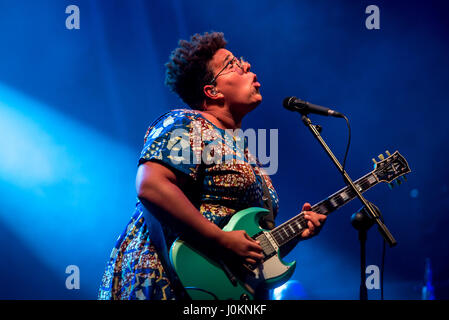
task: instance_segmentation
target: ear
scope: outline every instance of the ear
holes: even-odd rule
[[[207,85],[203,87],[203,91],[206,96],[211,99],[216,99],[220,97],[221,95],[220,93],[216,91],[216,88],[212,85]]]

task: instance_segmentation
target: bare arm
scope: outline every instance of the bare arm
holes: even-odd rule
[[[263,258],[260,245],[248,236],[245,231],[237,231],[225,232],[216,225],[204,217],[194,206],[182,190],[186,185],[188,178],[182,175],[177,175],[170,169],[156,162],[149,161],[139,166],[136,179],[136,187],[138,198],[146,208],[157,216],[157,218],[166,223],[174,223],[176,228],[180,231],[190,236],[198,237],[204,241],[211,241],[221,247],[231,251],[240,256],[250,263],[254,263],[258,260]]]

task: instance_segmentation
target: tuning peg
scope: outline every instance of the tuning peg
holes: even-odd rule
[[[375,166],[376,164],[377,166],[377,160],[376,162],[375,158],[372,158],[372,160]]]
[[[402,179],[405,183],[407,180],[407,179],[406,175],[402,175],[404,176],[401,176]]]
[[[403,182],[399,179],[394,180],[396,181],[397,185],[401,185],[402,183]]]
[[[385,155],[381,154],[377,157],[381,160],[384,160],[384,156]]]
[[[388,183],[388,186],[391,191],[394,187],[394,184],[392,183]]]
[[[384,152],[389,156],[391,156],[390,152],[387,150]]]

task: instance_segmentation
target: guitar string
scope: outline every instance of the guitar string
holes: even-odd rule
[[[283,240],[286,239],[288,243],[288,241],[293,238],[297,236],[296,230],[299,226],[292,227],[294,221],[303,228],[308,227],[302,223],[308,219],[303,218],[304,214],[300,213],[297,217],[292,218],[271,231],[269,232],[274,238],[278,244],[285,241]],[[337,206],[333,206],[335,209],[347,203],[356,197],[356,194],[349,185],[339,191],[334,195],[312,207],[312,212],[313,211],[320,213],[320,207],[325,201],[329,201],[334,200],[335,203],[339,199],[341,194],[345,192],[349,194],[349,197],[342,202],[341,204],[337,203]],[[367,179],[372,179],[372,171],[366,175],[353,183],[364,189],[362,192],[366,191],[378,183],[377,179],[372,183]],[[285,230],[288,225],[294,232],[290,234]],[[287,237],[286,238],[282,237],[283,236],[279,233],[283,230]],[[315,207],[317,209],[313,209]]]
[[[286,222],[280,226],[276,228],[269,233],[273,236],[277,243],[284,242],[283,240],[286,239],[287,241],[297,236],[296,229],[298,228],[297,225],[293,228],[293,222],[300,224],[302,228],[308,227],[302,223],[308,219],[304,219],[304,213],[300,213],[299,215]],[[337,207],[345,204],[351,200],[355,197],[355,193],[349,186],[344,188],[329,198],[323,201],[312,207],[319,207],[313,211],[318,213],[320,205],[326,201],[337,200],[343,192],[348,192],[349,196],[342,204],[338,204]],[[361,178],[354,183],[359,185],[364,189],[372,186],[368,180],[371,176],[371,172],[364,177]],[[285,229],[289,225],[294,231],[294,233],[289,234]],[[288,236],[283,238],[280,233],[282,230]],[[364,186],[367,182],[368,184],[366,187]]]
[[[338,198],[336,197],[341,195],[340,194],[344,192],[347,187],[345,187],[339,192],[338,192],[332,196],[327,199],[320,202],[312,207],[312,210],[314,207],[318,207],[315,209],[311,211],[320,210],[318,209],[325,201],[329,201],[334,198]],[[356,185],[358,183],[365,184],[365,183],[369,177],[370,176],[367,176],[362,178],[355,182]],[[354,192],[351,190],[347,190],[345,191]],[[280,226],[275,229],[275,230],[283,225],[282,223]],[[284,224],[288,223],[290,220],[284,223]],[[353,196],[353,194],[352,194],[349,196]],[[365,181],[362,181],[363,180]]]
[[[270,232],[278,243],[281,242],[286,242],[283,240],[289,240],[294,237],[298,235],[297,233],[299,230],[297,225],[293,224],[294,222],[304,228],[308,226],[304,222],[308,220],[304,218],[304,212],[293,218]],[[312,211],[320,213],[320,203],[312,207]],[[360,179],[356,182],[360,185],[364,185],[367,181],[365,180],[370,177],[365,177],[364,179]],[[337,205],[342,205],[346,203],[354,197],[354,192],[351,192],[350,197],[346,199],[343,203]],[[285,230],[288,226],[293,229],[293,233],[289,233]],[[341,191],[335,195],[327,200],[332,200],[330,199],[335,198],[341,194]],[[282,230],[286,235],[288,237],[283,237],[281,234]],[[314,207],[318,207],[315,210]],[[368,187],[371,185],[369,183]]]
[[[302,228],[308,227],[302,223],[306,220],[303,213],[284,223],[270,232],[277,242],[280,243],[285,242],[285,238],[288,241],[293,238],[297,236],[297,230],[298,226],[293,224],[293,222],[300,224]],[[352,200],[356,196],[354,191],[349,186],[344,188],[329,198],[323,201],[312,207],[312,211],[320,213],[320,207],[325,201],[329,201],[339,199],[340,195],[344,192],[349,193],[349,197],[342,202],[344,203],[340,203],[335,207],[341,206]],[[372,178],[370,173],[356,181],[354,184],[358,184],[359,188],[361,186],[366,191],[373,186],[378,183],[376,179],[375,184],[367,180]],[[288,226],[295,231],[290,234],[285,230]],[[282,237],[281,232],[283,230],[287,237]]]

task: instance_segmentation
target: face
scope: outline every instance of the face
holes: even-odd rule
[[[239,59],[234,59],[236,58],[233,53],[225,49],[219,49],[215,54],[209,64],[209,66],[216,78],[215,84],[215,88],[228,106],[235,111],[241,113],[246,113],[254,109],[262,101],[262,97],[259,91],[260,84],[257,80],[257,76],[252,72],[250,70],[251,65],[247,62],[241,63]],[[238,67],[240,63],[242,68]],[[227,64],[227,68],[223,69]]]

